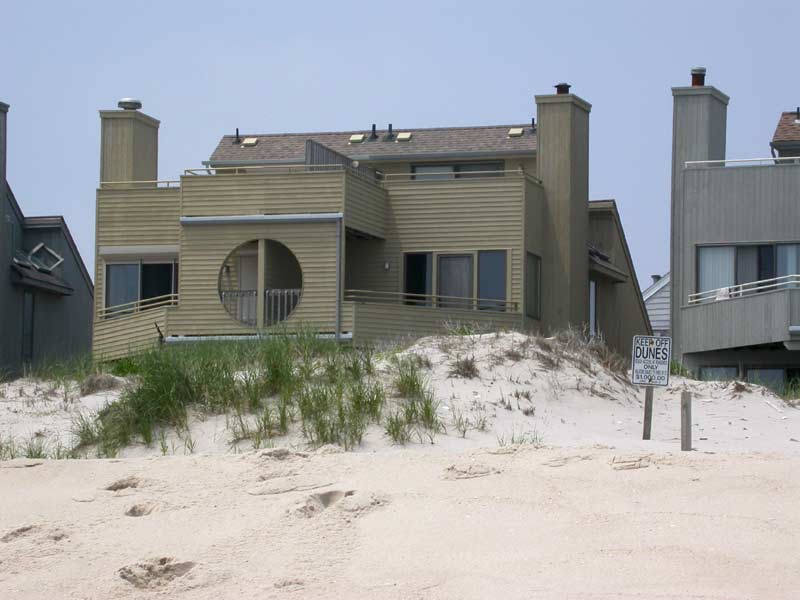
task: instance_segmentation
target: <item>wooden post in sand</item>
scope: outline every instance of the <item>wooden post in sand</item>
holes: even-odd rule
[[[643,440],[651,440],[652,408],[653,410],[653,386],[647,386],[645,390],[644,416],[643,421]]]
[[[681,393],[681,451],[692,451],[691,436],[691,392],[685,391]]]

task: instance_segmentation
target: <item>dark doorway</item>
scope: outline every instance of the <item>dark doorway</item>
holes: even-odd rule
[[[431,253],[410,253],[405,255],[404,275],[404,293],[411,295],[405,298],[405,304],[418,305],[430,305],[430,295],[432,292],[432,257]]]
[[[155,298],[173,293],[173,263],[163,263],[161,264],[141,264],[141,300],[145,300]]]

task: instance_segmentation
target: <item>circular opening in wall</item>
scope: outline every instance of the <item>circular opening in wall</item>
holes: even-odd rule
[[[239,322],[250,327],[256,327],[258,323],[258,292],[259,268],[263,268],[264,280],[264,326],[274,325],[288,318],[296,308],[302,296],[302,272],[298,260],[288,247],[278,241],[263,240],[265,249],[263,266],[259,267],[259,240],[250,241],[240,245],[228,255],[221,268],[219,278],[219,297],[226,311]]]

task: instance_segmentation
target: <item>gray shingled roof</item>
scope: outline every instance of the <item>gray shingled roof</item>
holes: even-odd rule
[[[395,128],[393,133],[412,132],[412,139],[406,143],[387,139],[387,130],[377,130],[378,140],[370,140],[371,130],[336,132],[268,134],[240,134],[240,138],[257,137],[259,142],[250,148],[235,143],[235,135],[227,135],[222,138],[210,158],[209,163],[218,163],[261,161],[302,161],[304,157],[304,144],[307,139],[311,139],[347,156],[364,160],[386,159],[456,153],[488,154],[530,154],[535,152],[537,146],[535,133],[529,125],[505,125],[417,129],[409,128]],[[509,138],[508,133],[511,127],[524,127],[524,133],[521,137]],[[365,142],[349,144],[350,135],[365,133]]]

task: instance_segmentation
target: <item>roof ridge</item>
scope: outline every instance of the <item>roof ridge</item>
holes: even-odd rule
[[[529,127],[530,123],[525,124],[508,124],[486,125],[441,127],[393,127],[393,132],[410,131],[450,131],[461,130],[494,129],[520,127]],[[349,135],[362,133],[367,134],[371,133],[371,129],[363,130],[324,131],[318,132],[295,132],[273,133],[240,133],[239,138],[252,137],[274,137],[297,136],[332,135]],[[236,134],[224,134],[222,139],[235,138]],[[388,129],[376,129],[377,132],[388,132]]]

